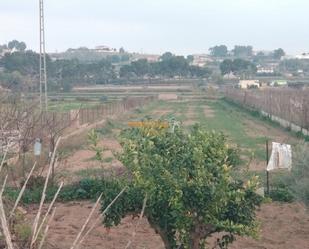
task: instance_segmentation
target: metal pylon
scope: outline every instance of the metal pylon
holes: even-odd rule
[[[44,7],[43,0],[39,0],[40,6],[40,64],[40,104],[41,110],[47,110],[48,106],[47,89],[47,80],[46,61],[45,40],[44,16]]]

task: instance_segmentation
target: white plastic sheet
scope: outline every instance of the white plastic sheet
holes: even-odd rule
[[[274,142],[272,142],[272,152],[270,157],[269,162],[267,166],[267,171],[270,171],[278,169],[286,169],[291,170],[292,166],[292,152],[291,145],[287,144],[282,144]]]

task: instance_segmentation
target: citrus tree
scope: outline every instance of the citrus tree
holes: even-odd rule
[[[108,204],[123,185],[129,186],[127,192],[114,204],[106,215],[104,222],[107,227],[119,224],[122,218],[130,214],[139,214],[144,207],[144,215],[148,220],[150,224],[161,237],[167,249],[182,248],[198,249],[205,248],[206,238],[217,232],[225,232],[218,244],[221,248],[225,248],[228,243],[234,241],[234,235],[244,235],[255,236],[257,231],[257,224],[255,220],[255,210],[261,200],[255,193],[258,183],[256,176],[247,182],[234,181],[230,174],[232,167],[230,162],[229,149],[224,135],[220,133],[207,132],[196,125],[189,134],[181,128],[177,128],[172,132],[166,129],[154,128],[135,128],[124,131],[122,135],[123,152],[119,158],[127,168],[127,174],[121,182],[113,186],[106,195],[102,204],[103,211]],[[146,198],[146,206],[142,204]]]

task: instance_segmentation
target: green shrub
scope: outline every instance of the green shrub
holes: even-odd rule
[[[309,145],[304,142],[295,147],[293,155],[293,166],[291,172],[287,172],[279,174],[280,173],[275,173],[271,184],[274,188],[275,194],[277,199],[288,200],[290,199],[290,194],[296,200],[301,201],[307,205],[309,205]]]
[[[120,185],[121,179],[118,181],[110,179],[95,179],[85,178],[76,183],[69,185],[64,186],[60,192],[58,197],[58,201],[62,201],[64,202],[76,200],[90,200],[98,198],[100,194],[115,188],[118,189],[116,186]],[[25,204],[39,203],[41,199],[41,195],[43,190],[43,185],[41,186],[37,186],[36,188],[26,189],[23,195],[21,202]],[[12,188],[6,188],[5,192],[5,196],[9,198],[14,201],[17,197],[19,193],[20,189]],[[58,186],[48,186],[46,193],[46,201],[48,202],[52,200],[56,192],[57,192]]]
[[[107,101],[108,101],[108,96],[104,95],[102,96],[101,96],[99,100],[101,101],[99,102],[103,102],[103,103]]]
[[[275,188],[270,191],[269,196],[273,201],[286,202],[292,202],[294,199],[293,195],[287,187],[282,187],[284,188]]]

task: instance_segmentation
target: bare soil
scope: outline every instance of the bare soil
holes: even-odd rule
[[[286,204],[273,203],[269,204],[264,204],[257,213],[258,220],[261,222],[259,239],[255,240],[251,238],[239,238],[228,248],[235,249],[303,249],[308,248],[309,240],[309,216],[305,209],[302,205],[296,203],[292,204]],[[89,202],[72,202],[64,204],[58,203],[56,215],[54,221],[52,222],[47,242],[50,248],[69,249],[91,209],[93,204]],[[99,223],[86,240],[82,247],[86,249],[119,249],[124,248],[129,240],[132,239],[132,235],[138,220],[134,219],[130,216],[122,220],[120,225],[109,230]],[[132,248],[141,249],[163,249],[164,246],[160,238],[150,226],[145,218],[135,232],[137,232]],[[28,208],[28,216],[33,218],[38,206],[32,206]],[[216,236],[207,241],[212,244],[215,240]],[[98,209],[93,220],[100,214]]]
[[[166,115],[172,112],[172,109],[157,109],[151,113],[153,114],[153,115],[161,117]]]
[[[308,248],[309,240],[309,216],[302,205],[296,203],[288,204],[270,203],[272,204],[264,204],[257,213],[258,219],[261,223],[260,239],[256,240],[249,238],[238,238],[236,242],[229,247],[232,249],[300,249]],[[58,202],[55,220],[51,225],[51,229],[48,238],[48,242],[49,248],[69,249],[91,209],[93,204],[89,202],[74,202],[63,204]],[[132,237],[132,233],[137,223],[137,219],[133,220],[132,217],[125,217],[119,226],[108,230],[99,224],[84,243],[82,248],[89,249],[112,249],[125,248],[126,244]],[[61,163],[57,171],[66,171],[70,174],[85,169],[92,169],[103,167],[100,163],[92,159],[94,156],[94,152],[87,149],[83,149],[78,151]],[[249,136],[256,137],[264,136],[278,142],[297,141],[282,130],[251,120],[245,120],[245,126],[247,127],[246,131]],[[164,249],[161,239],[149,225],[146,219],[143,219],[137,230],[136,238],[131,248],[142,249]],[[112,158],[112,162],[104,163],[104,166],[115,169],[123,167],[122,163],[115,159],[115,153],[121,151],[121,147],[117,140],[111,138],[109,139],[103,139],[99,144],[105,148],[104,154],[104,158]],[[186,114],[188,118],[183,125],[190,125],[195,123],[196,114],[191,106]],[[250,166],[250,170],[265,170],[265,163],[253,162]],[[173,111],[169,109],[157,109],[151,113],[162,117]],[[210,118],[214,116],[214,111],[208,106],[204,108],[204,115]],[[31,206],[28,210],[30,217],[34,214],[38,206]],[[211,238],[208,242],[214,242],[216,238]],[[97,210],[97,217],[99,214],[99,210]]]
[[[109,159],[108,162],[100,162],[95,159],[95,152],[89,149],[82,149],[77,151],[67,158],[59,163],[59,165],[56,169],[56,174],[58,177],[58,179],[68,183],[76,181],[80,178],[78,175],[74,174],[82,170],[93,170],[97,169],[114,170],[123,170],[123,164],[115,158],[116,153],[121,152],[121,146],[116,139],[106,138],[99,142],[99,146],[104,150],[102,154],[104,159]]]
[[[161,100],[176,100],[178,99],[178,95],[173,93],[167,93],[163,94],[159,94],[158,99]]]

